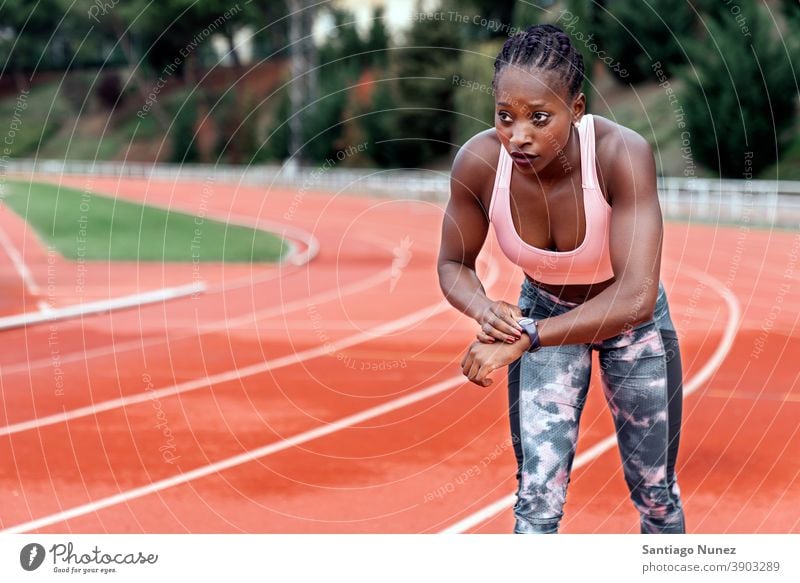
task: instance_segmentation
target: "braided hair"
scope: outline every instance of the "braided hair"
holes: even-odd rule
[[[558,70],[563,73],[562,79],[571,99],[580,92],[584,78],[584,65],[582,55],[572,46],[569,36],[560,28],[551,24],[531,26],[507,39],[495,60],[492,88],[496,90],[496,82],[499,74],[507,65],[544,70]]]

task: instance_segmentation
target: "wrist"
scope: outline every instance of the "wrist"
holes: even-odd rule
[[[478,324],[482,324],[484,315],[491,306],[493,302],[485,296],[481,298],[473,301],[468,308],[467,315],[477,322]]]
[[[517,321],[524,333],[521,336],[525,341],[527,347],[525,351],[532,352],[538,351],[541,347],[541,342],[538,327],[538,321],[528,317],[523,317]]]
[[[525,353],[529,351],[531,344],[531,340],[527,333],[522,333],[517,341],[514,342],[513,346],[519,349],[520,356]]]

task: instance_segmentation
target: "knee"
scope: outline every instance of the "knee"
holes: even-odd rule
[[[679,497],[675,495],[678,488],[672,489],[667,483],[660,485],[640,485],[635,488],[631,489],[631,498],[638,511],[645,517],[655,520],[666,520],[671,516],[680,512],[681,508]]]
[[[515,524],[514,533],[528,533],[551,534],[557,533],[560,521],[563,515],[562,509],[564,502],[563,492],[551,490],[547,491],[537,488],[536,491],[528,491],[523,495],[519,495],[517,502],[514,507]]]

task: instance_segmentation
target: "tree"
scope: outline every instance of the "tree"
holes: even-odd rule
[[[797,88],[791,62],[798,54],[787,54],[781,41],[772,37],[770,19],[750,0],[739,0],[751,35],[747,37],[733,17],[707,23],[711,32],[706,40],[689,43],[691,60],[694,70],[684,73],[687,86],[680,101],[686,113],[689,146],[698,160],[726,177],[741,178],[746,168],[755,174],[776,161],[786,146],[796,117]]]
[[[781,5],[782,11],[789,25],[790,30],[794,30],[796,32],[800,26],[800,3],[796,0],[781,0]]]
[[[686,61],[683,46],[686,33],[690,31],[695,20],[695,13],[684,0],[650,0],[646,3],[636,0],[608,0],[606,9],[598,11],[596,40],[592,44],[621,66],[608,68],[621,82],[635,84],[652,78],[652,64],[659,61],[666,74],[672,74]],[[623,77],[622,71],[628,74]]]
[[[51,38],[55,28],[64,14],[57,0],[40,0],[33,4],[24,0],[7,0],[0,5],[0,57],[2,61],[0,68],[1,73],[11,73],[14,77],[18,91],[28,88],[28,81],[24,73],[29,73],[37,69],[47,68]]]
[[[521,0],[515,3],[512,15],[512,23],[515,29],[523,30],[529,26],[539,24],[545,11],[544,9],[549,7],[552,2],[537,0]]]
[[[455,128],[453,72],[461,51],[461,36],[458,29],[464,24],[446,21],[436,21],[420,18],[412,24],[407,33],[405,45],[393,50],[390,72],[397,80],[392,83],[396,108],[393,114],[393,133],[383,139],[391,141],[397,157],[395,165],[414,167],[430,164],[434,158],[451,153]],[[385,147],[389,142],[374,147]]]
[[[388,50],[390,43],[390,37],[384,23],[384,11],[383,7],[376,7],[373,12],[373,17],[367,40],[365,44],[365,49],[369,51],[369,55],[372,65],[379,67],[385,67],[388,62]]]

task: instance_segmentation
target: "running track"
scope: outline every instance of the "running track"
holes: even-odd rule
[[[514,491],[514,460],[508,437],[504,374],[488,389],[464,383],[458,365],[476,327],[443,302],[434,271],[442,209],[432,203],[346,197],[217,184],[201,199],[202,183],[65,178],[63,184],[226,220],[286,226],[309,233],[319,241],[320,252],[309,264],[280,266],[87,264],[81,290],[76,290],[77,266],[52,254],[21,221],[0,205],[0,226],[7,242],[0,254],[1,315],[37,310],[42,299],[55,306],[184,284],[199,276],[210,285],[207,293],[148,306],[1,332],[4,350],[0,354],[0,530],[79,533],[268,532],[368,533],[509,532],[514,521],[505,499]],[[798,334],[800,237],[799,233],[667,223],[662,276],[682,343],[687,394],[678,471],[691,533],[800,532]],[[615,446],[608,448],[612,427],[594,371],[562,531],[570,533],[638,533],[638,517],[628,499]],[[491,297],[515,301],[521,276],[490,240],[478,266]]]

